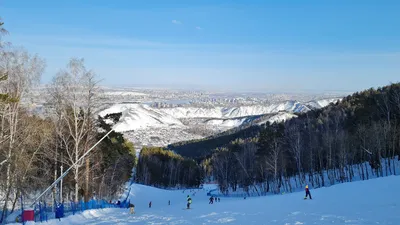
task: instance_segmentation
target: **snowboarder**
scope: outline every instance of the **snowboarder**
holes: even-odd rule
[[[192,202],[192,200],[188,194],[187,199],[187,209],[190,209],[190,206]]]
[[[308,185],[306,185],[305,190],[306,194],[304,198],[304,200],[305,198],[306,200],[309,195],[310,199],[312,199],[309,189]]]
[[[135,205],[131,203],[129,204],[130,210],[130,214],[135,214],[134,210],[135,206]]]
[[[152,204],[151,200],[149,203],[149,208],[151,208]]]
[[[213,204],[213,200],[214,200],[212,196],[211,196],[209,200],[209,204]]]

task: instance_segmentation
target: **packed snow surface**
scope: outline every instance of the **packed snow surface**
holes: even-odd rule
[[[122,224],[246,224],[276,224],[289,225],[312,224],[322,225],[341,224],[361,225],[372,224],[400,224],[400,198],[398,191],[400,184],[400,176],[391,176],[382,178],[336,185],[327,188],[311,189],[313,200],[303,200],[304,192],[263,197],[257,197],[244,199],[240,198],[221,198],[221,201],[210,205],[205,190],[184,191],[178,190],[171,191],[158,189],[141,185],[133,184],[130,190],[129,198],[136,206],[136,214],[129,214],[129,209],[116,209],[90,210],[74,216],[70,216],[59,221],[55,220],[39,224],[52,224],[56,225],[69,224],[91,224],[95,225]],[[193,201],[190,211],[185,209],[186,197],[189,193]],[[148,203],[152,200],[152,208],[148,208]],[[168,207],[168,200],[172,202]]]

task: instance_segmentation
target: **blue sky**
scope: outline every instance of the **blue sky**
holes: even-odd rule
[[[161,0],[86,0],[55,1],[51,0],[0,0],[0,14],[10,35],[6,38],[15,45],[21,45],[33,53],[37,53],[47,60],[47,68],[41,82],[49,82],[54,74],[67,63],[71,57],[84,57],[88,67],[94,70],[103,81],[102,85],[117,86],[134,86],[223,90],[260,91],[355,91],[400,81],[400,1],[340,0],[331,1],[309,0],[298,1],[240,0],[183,0],[179,1]]]

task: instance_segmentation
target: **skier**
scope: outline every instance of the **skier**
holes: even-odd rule
[[[149,208],[151,208],[152,204],[151,200],[149,203]]]
[[[190,205],[192,202],[192,200],[188,194],[187,199],[187,209],[190,209]]]
[[[135,206],[135,205],[131,203],[129,204],[130,210],[130,214],[135,214],[134,210]]]
[[[168,202],[168,205],[170,205],[170,199]]]
[[[218,202],[220,202],[220,198],[218,198]]]
[[[304,199],[307,199],[308,195],[310,197],[310,201],[312,199],[309,189],[308,185],[307,184],[305,188],[306,196],[305,195]]]
[[[213,196],[211,196],[209,200],[209,204],[213,204]]]

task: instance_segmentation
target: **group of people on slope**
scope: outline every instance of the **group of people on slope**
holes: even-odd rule
[[[220,198],[215,197],[211,196],[209,200],[209,204],[213,204],[215,200],[215,202],[220,202]]]
[[[306,185],[305,190],[306,194],[304,198],[305,199],[309,198],[312,199],[310,191],[308,185]],[[187,209],[190,209],[190,206],[192,202],[190,195],[187,195]],[[220,199],[215,197],[215,199],[212,195],[209,200],[210,200],[209,204],[213,204],[214,200],[219,203]],[[130,213],[133,214],[136,212],[134,210],[135,206],[135,205],[131,203],[129,205],[130,209]],[[149,203],[149,208],[151,208],[152,204],[151,200]],[[168,201],[168,205],[170,205],[170,201]]]
[[[130,214],[135,214],[135,205],[131,203],[129,205],[130,210]],[[192,202],[192,200],[188,194],[187,197],[187,209],[190,209],[190,206]],[[152,202],[150,200],[149,204],[149,208],[153,207],[152,206]],[[170,205],[170,199],[168,202],[168,205]]]

